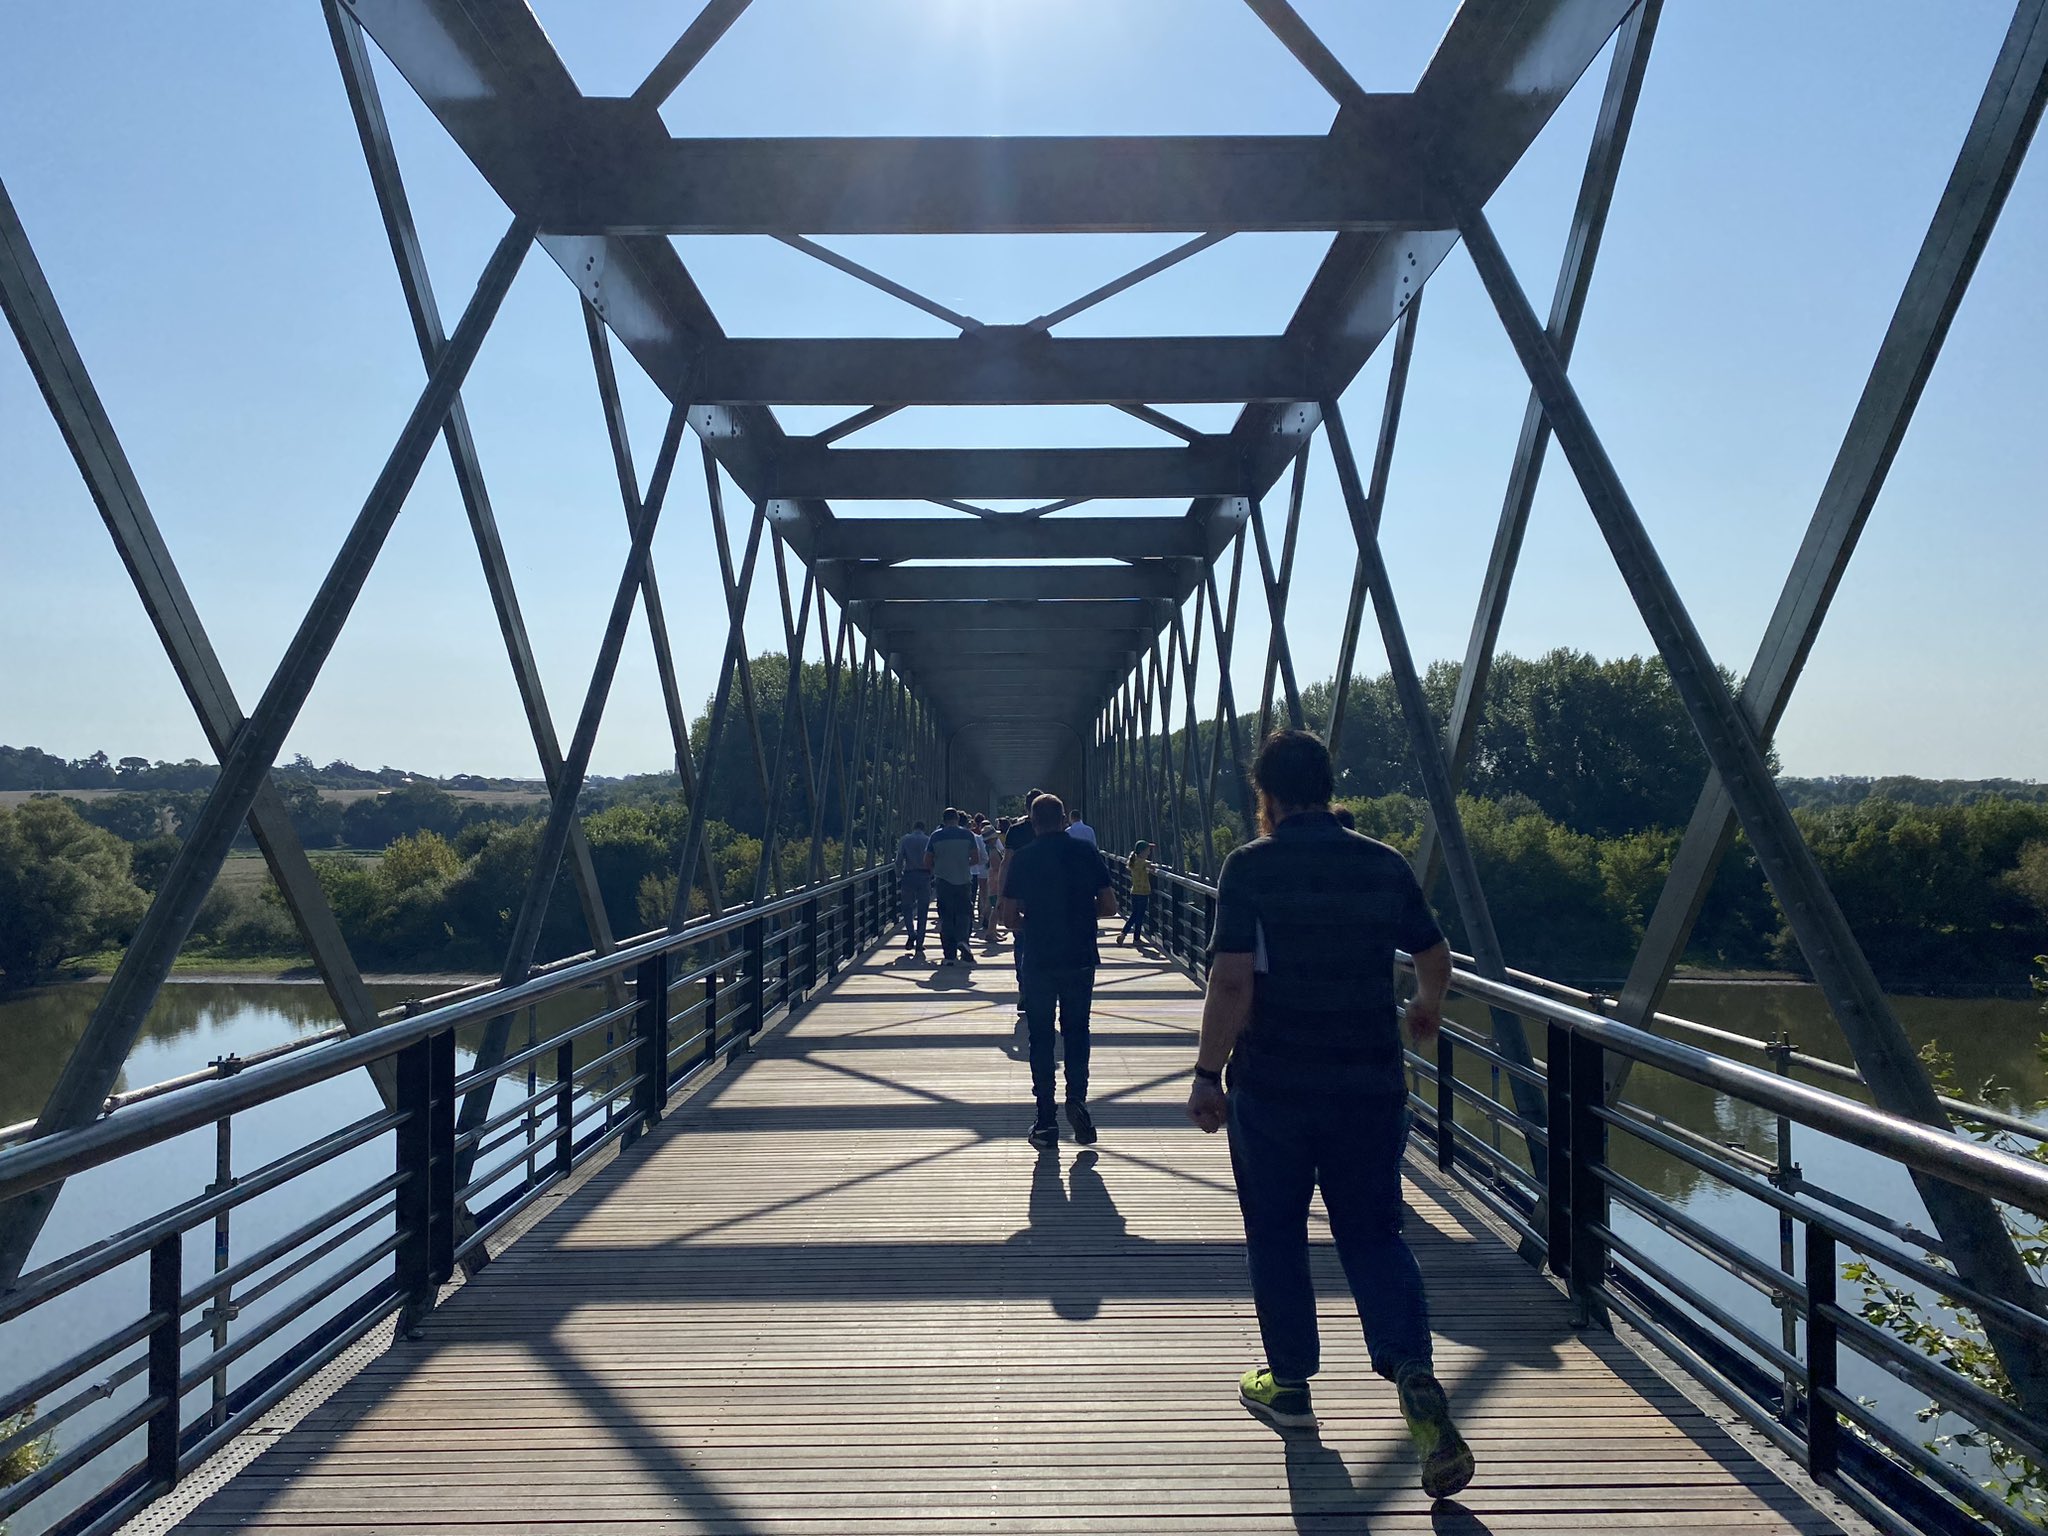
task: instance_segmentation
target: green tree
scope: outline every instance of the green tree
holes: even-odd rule
[[[108,942],[124,942],[146,908],[148,899],[132,878],[128,845],[113,835],[90,825],[66,801],[38,798],[0,815],[0,972],[10,986],[26,985],[47,978],[66,960]]]

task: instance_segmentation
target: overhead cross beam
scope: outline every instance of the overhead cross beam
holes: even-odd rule
[[[1314,348],[1295,338],[1263,336],[1061,337],[1027,327],[990,327],[953,339],[895,338],[705,339],[679,383],[693,401],[782,405],[1010,405],[1289,401],[1316,390],[1322,378]]]
[[[771,497],[840,500],[921,500],[1182,499],[1198,496],[1236,496],[1250,488],[1235,448],[1214,438],[1189,447],[994,449],[833,449],[805,440],[790,442],[767,471],[766,490]]]
[[[1101,566],[889,566],[876,563],[820,562],[826,578],[848,601],[944,601],[971,602],[1088,599],[1115,600],[1134,596],[1171,600],[1185,590],[1197,563],[1193,561],[1147,560],[1127,565]]]
[[[1363,97],[1344,136],[668,138],[650,139],[642,121],[606,100],[581,101],[568,109],[560,130],[606,148],[530,188],[530,206],[543,231],[568,235],[851,234],[863,235],[1386,230],[1445,227],[1454,213],[1413,148],[1422,114],[1407,94]]]
[[[957,518],[893,518],[837,519],[812,542],[813,560],[871,560],[890,563],[908,560],[1105,559],[1136,561],[1201,558],[1202,532],[1183,516],[1167,517],[1096,517],[1065,519],[998,519],[967,521]]]

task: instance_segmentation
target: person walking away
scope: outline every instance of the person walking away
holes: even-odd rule
[[[1328,808],[1333,775],[1327,748],[1308,732],[1282,730],[1265,740],[1254,766],[1262,836],[1232,852],[1220,872],[1210,974],[1187,1116],[1208,1134],[1226,1126],[1245,1230],[1250,1279],[1266,1360],[1240,1379],[1243,1406],[1279,1427],[1313,1427],[1310,1385],[1320,1361],[1307,1235],[1309,1200],[1318,1185],[1377,1374],[1391,1380],[1421,1461],[1423,1490],[1441,1499],[1467,1486],[1475,1472],[1472,1452],[1452,1422],[1444,1390],[1435,1375],[1423,1277],[1402,1233],[1400,1166],[1409,1120],[1393,979],[1396,947],[1412,953],[1419,987],[1406,1012],[1418,1050],[1429,1051],[1453,969],[1449,949],[1406,860],[1391,847],[1341,828]]]
[[[1139,839],[1126,862],[1130,885],[1130,909],[1119,937],[1119,943],[1134,939],[1142,947],[1151,891],[1151,877],[1150,842]]]
[[[969,933],[970,939],[975,928],[986,925],[986,896],[989,865],[985,819],[977,815],[968,828],[974,842],[974,858],[971,868],[973,887],[969,915]]]
[[[1085,821],[1080,810],[1076,808],[1071,811],[1066,829],[1067,835],[1086,844],[1092,849],[1099,849],[1097,834]]]
[[[941,827],[930,836],[925,862],[933,877],[943,965],[958,960],[970,964],[966,944],[973,889],[972,874],[974,839],[962,824],[962,813],[950,807],[943,812]]]
[[[1060,835],[1065,822],[1065,808],[1056,796],[1045,795],[1032,802],[1031,817],[1037,836],[1016,857],[1009,872],[1003,906],[1005,923],[1026,936],[1018,969],[1027,1009],[1029,1053],[1036,1116],[1027,1138],[1041,1150],[1056,1145],[1054,1020],[1056,1012],[1065,1065],[1067,1119],[1078,1144],[1093,1145],[1098,1135],[1086,1105],[1089,1061],[1089,1021],[1095,972],[1098,964],[1097,921],[1116,914],[1116,895],[1097,851],[1081,841]]]
[[[1002,917],[999,906],[999,920],[1009,927],[1012,937],[1012,960],[1016,969],[1018,994],[1014,1033],[1008,1051],[1013,1057],[1022,1058],[1028,1054],[1028,1029],[1025,998],[1024,957],[1026,939],[1021,928]],[[1012,858],[1033,841],[1036,835],[1032,827],[1029,814],[1031,806],[1043,793],[1035,787],[1027,791],[1024,800],[1025,815],[1015,821],[1005,835],[1006,850]]]
[[[899,882],[899,893],[906,951],[923,951],[931,895],[931,877],[925,864],[929,841],[924,820],[919,819],[900,841],[896,859]]]
[[[987,839],[989,858],[989,872],[986,886],[987,918],[985,930],[986,942],[993,947],[997,938],[997,910],[1001,895],[1004,871],[1008,857],[1004,836],[1008,828],[1007,820],[1000,818],[992,826]]]

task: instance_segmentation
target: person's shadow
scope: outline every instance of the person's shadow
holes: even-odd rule
[[[1369,1533],[1371,1516],[1379,1512],[1386,1498],[1358,1488],[1340,1452],[1323,1442],[1316,1430],[1283,1431],[1286,1474],[1295,1529],[1330,1536],[1340,1532]],[[1430,1507],[1432,1536],[1493,1536],[1491,1528],[1454,1499],[1440,1499]]]
[[[1063,1182],[1060,1150],[1055,1146],[1041,1149],[1034,1161],[1027,1205],[1028,1225],[1009,1240],[1028,1250],[1021,1263],[1043,1284],[1055,1314],[1068,1321],[1087,1322],[1099,1314],[1104,1298],[1099,1282],[1090,1283],[1108,1249],[1120,1249],[1142,1241],[1129,1236],[1127,1222],[1115,1204],[1099,1170],[1099,1154],[1087,1148],[1077,1154]]]

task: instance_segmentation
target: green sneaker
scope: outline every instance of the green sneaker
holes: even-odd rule
[[[1425,1369],[1415,1368],[1402,1373],[1397,1386],[1401,1411],[1422,1463],[1421,1485],[1426,1494],[1435,1499],[1447,1498],[1466,1488],[1475,1474],[1475,1459],[1470,1448],[1453,1423],[1444,1389],[1435,1376]]]
[[[1318,1425],[1311,1408],[1310,1393],[1307,1384],[1282,1384],[1268,1368],[1258,1368],[1244,1373],[1240,1383],[1240,1401],[1247,1409],[1277,1427],[1291,1429],[1314,1429]]]

